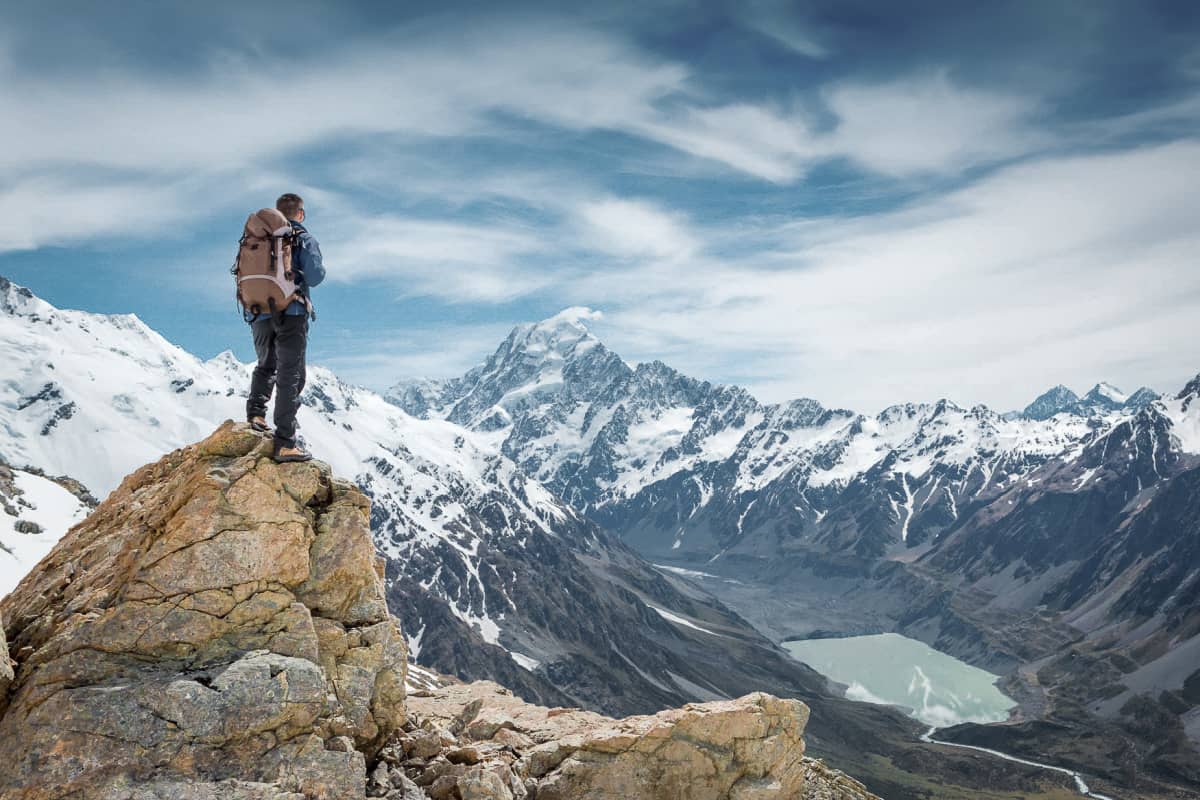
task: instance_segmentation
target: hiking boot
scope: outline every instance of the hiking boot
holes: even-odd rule
[[[249,425],[254,430],[263,433],[270,433],[271,431],[264,417],[254,417],[249,420]]]
[[[273,460],[277,463],[296,463],[309,461],[313,458],[311,454],[298,447],[277,447],[274,449]]]

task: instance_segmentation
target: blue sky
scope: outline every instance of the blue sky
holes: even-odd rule
[[[660,358],[700,378],[745,384],[767,401],[803,395],[868,411],[896,401],[942,397],[1014,408],[1059,381],[1082,391],[1100,379],[1172,391],[1200,369],[1197,316],[1200,307],[1200,5],[1190,2],[838,3],[799,3],[292,3],[281,18],[278,4],[132,2],[105,9],[90,3],[3,3],[0,59],[0,272],[61,306],[137,314],[169,338],[205,358],[227,348],[249,360],[249,336],[234,312],[229,267],[245,215],[287,190],[306,196],[310,227],[324,248],[331,277],[319,290],[309,359],[376,389],[409,375],[450,376],[481,360],[511,327],[579,304],[601,311],[594,330],[629,361]]]

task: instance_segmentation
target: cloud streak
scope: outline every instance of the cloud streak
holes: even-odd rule
[[[1027,402],[1030,388],[1063,381],[1084,386],[1105,376],[1167,388],[1196,371],[1176,342],[1186,340],[1200,295],[1200,277],[1188,264],[1200,241],[1190,213],[1200,199],[1200,142],[1193,141],[1098,156],[1050,159],[1010,168],[967,188],[896,213],[828,223],[824,230],[788,225],[772,234],[779,246],[740,261],[688,265],[692,277],[638,282],[646,297],[608,315],[612,333],[629,356],[644,358],[663,350],[678,351],[689,369],[701,375],[727,374],[732,362],[760,361],[753,373],[775,377],[759,387],[772,399],[805,394],[843,405],[870,408],[881,397],[918,399],[951,395],[967,402],[981,398],[1005,407]],[[1108,374],[1118,364],[1122,375]]]
[[[1200,289],[1186,267],[1194,257],[1200,87],[1163,93],[1158,104],[1123,104],[1115,114],[1065,112],[1064,85],[1088,98],[1087,72],[1065,66],[1053,84],[984,75],[958,50],[864,67],[844,26],[796,17],[783,5],[755,3],[728,14],[736,23],[690,50],[678,39],[703,36],[713,17],[693,21],[686,37],[628,29],[599,12],[600,24],[564,14],[481,18],[451,14],[357,29],[329,8],[321,21],[346,32],[304,52],[198,39],[185,70],[156,69],[111,57],[92,59],[87,70],[31,70],[0,45],[0,253],[121,242],[132,257],[185,231],[225,229],[284,188],[303,192],[330,265],[330,297],[368,284],[390,304],[432,306],[450,317],[477,320],[481,309],[528,320],[576,303],[609,311],[599,327],[628,358],[665,358],[703,377],[748,382],[771,400],[802,393],[865,409],[885,398],[948,395],[1016,406],[1044,382],[1085,384],[1100,377],[1167,387],[1190,368],[1167,343],[1186,336]],[[381,335],[374,352],[327,354],[355,375],[446,369],[491,346],[473,322],[449,346],[409,332]],[[1197,80],[1194,48],[1172,70],[1180,81]],[[396,346],[447,355],[395,357]],[[204,282],[206,251],[189,281]]]

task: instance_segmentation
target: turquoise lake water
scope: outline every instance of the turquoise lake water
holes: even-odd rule
[[[914,717],[934,727],[944,727],[965,722],[1003,722],[1016,704],[994,686],[997,676],[937,651],[922,642],[896,634],[889,634],[787,642],[783,645],[793,656],[827,677],[848,686],[846,697],[866,702],[903,706]]]

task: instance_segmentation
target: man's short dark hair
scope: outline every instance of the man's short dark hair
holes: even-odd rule
[[[304,201],[299,195],[292,193],[285,193],[278,198],[276,202],[276,209],[282,213],[289,219],[295,219],[304,206]]]

